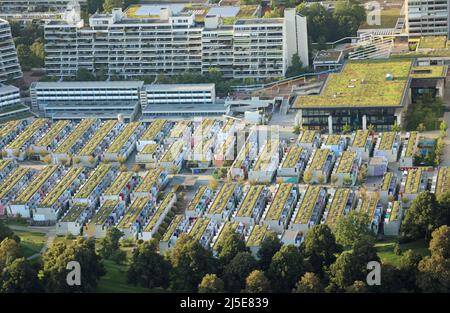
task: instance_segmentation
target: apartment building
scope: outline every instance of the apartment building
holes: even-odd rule
[[[16,13],[39,12],[61,12],[65,11],[69,4],[74,4],[72,3],[79,2],[80,6],[84,6],[87,4],[87,0],[24,0],[0,0],[0,13]]]
[[[17,56],[16,50],[12,36],[11,31],[10,25],[6,20],[0,19],[0,83],[21,78],[22,77],[22,73]]]
[[[35,82],[30,86],[30,92],[32,107],[34,111],[38,111],[41,115],[55,119],[79,119],[91,116],[107,119],[116,118],[120,113],[125,120],[134,120],[140,106],[140,92],[143,87],[143,81],[115,81],[103,82],[97,81],[95,82]]]
[[[406,29],[410,36],[425,36],[429,35],[433,36],[442,35],[449,36],[450,4],[450,0],[405,0]]]
[[[172,11],[170,7],[161,7],[157,15],[133,15],[116,8],[110,14],[95,14],[90,17],[88,26],[78,19],[71,19],[50,22],[45,27],[46,68],[49,75],[60,77],[74,76],[79,68],[86,68],[92,71],[105,70],[109,76],[129,78],[160,73],[171,75],[183,73],[189,71],[206,73],[210,68],[216,68],[227,78],[252,78],[257,79],[282,77],[290,64],[294,53],[298,54],[303,64],[308,65],[308,56],[306,18],[296,14],[294,9],[285,9],[285,18],[264,19],[253,16],[240,19],[235,15],[231,24],[228,19],[223,19],[225,7],[215,7],[206,13],[202,22],[198,21],[195,11]]]
[[[21,113],[29,112],[29,107],[23,105],[20,96],[20,92],[19,88],[13,86],[7,85],[0,83],[0,121],[11,116]]]

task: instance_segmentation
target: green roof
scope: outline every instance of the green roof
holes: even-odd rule
[[[411,77],[414,78],[434,78],[445,77],[447,73],[447,66],[422,66],[420,67],[413,67],[411,73]]]
[[[400,107],[402,104],[402,99],[406,89],[410,71],[412,64],[412,60],[406,59],[395,59],[393,60],[375,60],[349,61],[344,67],[340,73],[334,73],[330,74],[324,87],[320,95],[298,96],[293,107],[299,109],[306,108],[363,107]],[[392,80],[387,79],[388,74],[393,76]]]
[[[445,49],[447,46],[447,37],[445,36],[422,36],[420,40],[418,48],[421,49]]]

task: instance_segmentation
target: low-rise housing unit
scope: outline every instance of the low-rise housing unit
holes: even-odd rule
[[[297,203],[298,197],[299,195],[298,188],[295,184],[289,183],[283,183],[278,185],[277,184],[277,189],[273,198],[265,212],[262,218],[262,223],[268,226],[272,230],[278,233],[282,233],[287,227],[292,213]]]
[[[450,191],[450,167],[440,167],[438,170],[436,175],[432,178],[432,182],[431,191],[435,193],[436,197],[440,195],[449,191]]]
[[[125,238],[131,238],[136,239],[142,231],[145,224],[145,221],[150,212],[155,206],[155,198],[151,198],[147,196],[139,196],[135,197],[131,204],[124,214],[118,223],[117,228],[123,232]]]
[[[335,155],[331,150],[327,149],[317,149],[313,151],[312,156],[309,161],[306,169],[304,173],[304,178],[305,182],[310,183],[327,183],[335,162]]]
[[[248,179],[253,182],[262,183],[268,183],[272,182],[279,164],[280,158],[280,141],[277,139],[268,139],[262,148],[259,155],[256,160],[253,164],[249,171],[248,175]]]
[[[163,199],[156,207],[153,213],[150,217],[147,224],[144,227],[141,235],[143,240],[150,240],[158,231],[161,224],[164,220],[166,216],[172,208],[176,201],[177,197],[175,193],[170,191],[165,195]]]
[[[101,202],[105,200],[110,200],[127,201],[132,189],[136,183],[136,178],[134,177],[132,172],[121,172],[115,179],[112,183],[105,191],[101,197]]]
[[[184,216],[180,214],[181,215],[176,215],[170,224],[163,236],[159,242],[159,252],[162,254],[171,249],[175,244],[180,235],[187,232],[190,226],[189,219]]]
[[[321,222],[326,224],[333,229],[337,222],[340,217],[344,216],[350,212],[354,207],[356,203],[356,195],[351,189],[347,188],[339,188],[330,190],[330,196],[326,210],[324,214]]]
[[[252,185],[247,188],[244,196],[238,207],[239,207],[232,219],[246,225],[253,225],[258,224],[262,216],[267,204],[268,198],[270,191],[266,186],[262,185]]]
[[[214,237],[217,233],[221,224],[221,222],[217,220],[213,220],[205,217],[197,218],[188,232],[188,235],[193,239],[201,244],[204,248],[209,248],[212,241]]]
[[[356,181],[357,181],[359,169],[361,165],[361,159],[356,152],[352,151],[344,151],[336,163],[331,178],[332,183],[336,184],[336,185],[341,187],[346,186],[355,185]]]
[[[375,146],[374,153],[374,157],[384,157],[390,162],[397,162],[400,149],[401,140],[400,137],[400,133],[395,132],[391,131],[391,132],[382,132]]]
[[[368,130],[357,130],[352,139],[352,143],[349,147],[349,150],[357,152],[360,157],[361,157],[363,161],[368,161],[374,145],[374,138],[370,133]]]
[[[384,211],[383,207],[379,199],[379,195],[375,193],[368,193],[358,200],[357,209],[360,212],[367,214],[368,218],[368,226],[375,236],[378,234],[379,227],[382,222],[382,219]]]
[[[321,186],[308,186],[301,197],[292,217],[291,221],[289,225],[289,229],[294,230],[301,231],[305,236],[309,229],[309,228],[320,223],[321,217],[326,204],[327,197],[327,193],[325,188]]]
[[[292,183],[298,183],[303,172],[305,168],[310,156],[310,152],[308,149],[294,145],[288,148],[278,168],[277,173],[277,178],[281,178],[283,182]]]
[[[340,156],[346,149],[348,145],[348,141],[347,137],[342,135],[336,134],[328,134],[322,144],[321,148],[325,148],[329,149],[334,152],[336,156]]]
[[[213,196],[213,191],[209,188],[206,186],[200,186],[196,192],[194,196],[187,206],[185,211],[185,215],[189,218],[195,218],[201,216],[205,211],[207,209],[210,202]]]
[[[229,219],[237,207],[237,205],[242,195],[242,187],[236,184],[230,183],[226,183],[216,192],[214,199],[209,206],[206,212],[205,216],[211,219],[221,221],[225,221]]]
[[[267,225],[261,225],[255,224],[257,225],[252,226],[248,233],[247,237],[246,238],[246,245],[250,250],[250,251],[255,258],[258,258],[258,252],[261,246],[261,244],[264,240],[266,236],[269,232],[269,229]]]
[[[156,197],[158,193],[161,189],[165,187],[168,182],[168,172],[160,168],[151,169],[147,171],[144,177],[140,182],[133,192],[133,196],[147,196]]]
[[[389,236],[398,236],[400,232],[400,228],[403,217],[403,210],[401,201],[395,201],[393,202],[389,202],[387,210],[385,214],[384,221],[383,229],[384,231],[384,235]]]
[[[386,205],[390,201],[395,198],[397,192],[398,180],[396,174],[395,176],[393,172],[386,172],[383,177],[383,179],[381,184],[380,195],[380,199],[382,203]]]
[[[311,149],[318,148],[320,145],[321,138],[320,137],[320,133],[316,131],[312,130],[302,130],[297,139],[297,144],[298,146]]]
[[[72,203],[68,211],[63,215],[61,219],[57,221],[56,228],[56,234],[63,236],[70,234],[77,236],[81,234],[85,223],[92,214],[92,210],[87,203]]]
[[[419,132],[413,131],[412,132],[408,132],[404,141],[402,150],[399,162],[400,163],[400,167],[412,167],[414,164],[414,158],[418,151],[418,145],[420,138]]]
[[[414,199],[422,192],[427,189],[428,181],[427,173],[424,168],[419,167],[419,168],[412,169],[403,172],[403,175],[401,183],[400,192],[401,198],[404,204],[404,206],[409,207]]]
[[[93,237],[97,238],[101,238],[105,236],[108,229],[109,228],[115,225],[125,210],[125,203],[120,201],[114,200],[106,200],[94,214],[89,222],[86,227],[86,231],[87,235]]]

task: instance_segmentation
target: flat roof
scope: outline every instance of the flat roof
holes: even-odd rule
[[[207,89],[210,90],[215,88],[215,84],[211,83],[200,83],[198,84],[154,84],[144,85],[144,88],[148,91],[202,91]]]
[[[308,108],[342,108],[367,107],[400,107],[404,96],[409,79],[410,70],[413,62],[409,59],[395,59],[393,60],[374,60],[352,61],[347,62],[340,73],[333,73],[329,75],[320,95],[298,96],[296,99],[293,107],[297,109]],[[392,75],[392,79],[388,79],[388,75]]]
[[[222,105],[212,104],[201,104],[189,103],[185,104],[181,103],[171,104],[170,105],[166,103],[167,104],[149,104],[144,108],[142,109],[143,113],[162,113],[171,112],[175,113],[190,112],[221,112],[226,113],[226,107]]]
[[[32,83],[32,87],[37,88],[50,88],[55,89],[76,88],[117,88],[122,87],[131,88],[135,88],[143,86],[144,82],[142,81],[78,81],[76,82],[36,82]]]
[[[7,85],[0,83],[0,95],[1,93],[14,92],[12,91],[16,92],[19,92],[19,88],[16,87],[11,85]]]
[[[328,63],[338,63],[343,55],[343,52],[341,51],[330,51],[322,50],[318,52],[314,58],[313,63],[319,62]]]

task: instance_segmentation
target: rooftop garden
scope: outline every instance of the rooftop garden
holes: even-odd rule
[[[436,187],[435,194],[438,195],[442,193],[446,192],[450,190],[450,168],[448,167],[441,167],[439,169],[436,183]]]
[[[132,225],[138,218],[140,214],[145,207],[149,202],[149,198],[147,197],[136,197],[132,203],[129,209],[128,209],[119,223],[117,227],[123,229],[129,229]]]
[[[69,123],[68,119],[55,122],[50,129],[41,139],[37,141],[36,146],[45,147],[49,146],[52,142],[61,132]]]
[[[337,134],[331,134],[333,135],[328,135],[325,142],[325,145],[329,146],[330,145],[338,145],[340,141],[341,137],[341,135]]]
[[[341,156],[340,159],[337,169],[336,173],[348,173],[350,172],[352,168],[353,162],[357,155],[356,152],[352,151],[344,151]]]
[[[401,204],[400,201],[394,201],[392,205],[388,208],[386,215],[386,217],[390,222],[397,221],[400,216],[399,215],[400,208]]]
[[[369,223],[371,222],[375,213],[379,199],[377,195],[373,193],[363,198],[361,204],[359,208],[360,212],[362,212],[368,215],[369,217]]]
[[[409,133],[409,136],[405,152],[405,157],[413,157],[415,148],[416,148],[416,143],[418,136],[418,132],[414,131],[413,131]]]
[[[61,220],[61,222],[75,222],[80,216],[88,207],[88,204],[86,203],[73,203],[72,207],[71,207]]]
[[[414,194],[419,192],[420,183],[423,170],[422,168],[418,168],[410,170],[409,170],[407,175],[404,192],[407,194]]]
[[[20,167],[13,172],[13,173],[9,175],[5,181],[0,185],[0,199],[4,198],[6,194],[10,191],[12,187],[14,187],[17,182],[27,173],[31,170],[30,168]]]
[[[445,36],[424,36],[420,38],[418,49],[445,49],[447,46],[447,37]]]
[[[320,95],[302,96],[298,96],[293,107],[298,109],[307,108],[346,107],[397,107],[401,106],[402,99],[405,92],[412,63],[412,60],[404,59],[393,59],[389,60],[378,60],[348,61],[340,73],[329,74],[327,81]]]
[[[252,185],[248,191],[237,213],[237,216],[242,217],[251,217],[252,215],[253,210],[255,207],[256,202],[264,189],[264,185]]]
[[[328,156],[332,153],[330,149],[316,149],[312,159],[312,161],[309,168],[312,170],[320,171],[322,170],[324,166]]]
[[[381,190],[388,190],[392,179],[393,177],[393,173],[391,172],[386,172],[383,177],[382,185]]]
[[[47,208],[52,206],[65,191],[69,189],[75,179],[83,172],[83,168],[71,168],[66,174],[46,196],[40,203],[38,207],[45,207]]]
[[[119,194],[125,186],[131,179],[133,177],[133,173],[131,172],[121,172],[118,177],[114,180],[113,184],[105,191],[105,195],[119,195]]]
[[[302,201],[299,207],[298,212],[294,220],[294,224],[308,224],[312,214],[318,198],[320,194],[322,187],[318,186],[308,186]]]
[[[177,122],[170,132],[169,137],[172,138],[180,138],[183,134],[187,128],[189,125],[190,127],[190,121],[183,120]]]
[[[287,199],[288,199],[294,185],[291,183],[284,183],[279,185],[276,193],[265,218],[267,220],[279,220],[285,207]]]
[[[104,178],[111,169],[113,165],[105,164],[100,164],[89,177],[87,181],[75,195],[74,198],[83,199],[88,198],[89,196],[98,184],[100,184]]]
[[[141,138],[141,140],[148,141],[154,141],[157,136],[163,129],[165,126],[167,122],[167,120],[163,119],[158,119],[154,121],[153,121],[147,130],[143,135]]]
[[[6,123],[3,127],[0,128],[0,138],[2,138],[9,134],[12,131],[18,126],[21,121],[19,120],[13,120],[15,121],[10,121]]]
[[[297,163],[300,158],[303,151],[303,147],[293,146],[291,147],[290,147],[287,153],[285,158],[282,163],[281,167],[284,168],[291,168],[295,167]]]
[[[439,66],[435,65],[437,66],[425,66],[413,67],[411,73],[411,77],[414,78],[420,79],[427,78],[434,78],[445,77],[447,74],[447,66]]]
[[[106,152],[109,153],[119,153],[122,148],[128,140],[133,134],[140,124],[140,122],[130,122],[132,123],[128,123],[124,130],[122,132],[113,142],[109,147]]]
[[[245,145],[240,151],[238,154],[232,167],[235,168],[241,168],[243,161],[249,156],[250,150],[253,144],[252,142],[248,141],[245,144]]]
[[[47,119],[38,118],[40,119],[36,119],[33,123],[26,127],[24,131],[20,133],[20,135],[6,148],[13,149],[20,149],[35,133],[37,131],[47,123]]]
[[[200,186],[192,199],[189,203],[188,207],[185,209],[188,211],[195,211],[195,209],[198,203],[199,203],[207,189],[207,187],[205,186]]]
[[[344,213],[347,202],[351,192],[351,190],[347,188],[338,188],[335,192],[332,200],[330,204],[329,203],[329,208],[328,213],[326,219],[326,223],[330,226],[334,226],[337,221]]]
[[[58,154],[67,153],[70,149],[85,132],[93,125],[96,120],[91,118],[87,118],[89,119],[84,119],[78,124],[74,130],[58,147],[54,152]]]
[[[158,177],[159,179],[161,172],[162,174],[162,169],[158,168],[156,169],[150,169],[147,173],[144,178],[135,190],[135,192],[149,192],[154,185],[159,183],[158,182]]]
[[[157,208],[155,212],[144,229],[145,232],[153,232],[157,222],[159,221],[167,207],[172,200],[175,195],[174,192],[168,192]]]
[[[158,144],[147,144],[147,146],[146,144],[142,150],[141,150],[140,154],[153,154],[156,150],[158,146]]]
[[[197,218],[194,223],[194,224],[191,229],[190,228],[189,234],[195,241],[199,241],[207,228],[209,224],[210,220],[211,219],[205,218]]]
[[[367,130],[357,130],[352,146],[356,148],[364,148],[366,144],[367,139],[369,135],[369,131]]]
[[[242,19],[250,19],[255,17],[255,13],[258,7],[258,5],[240,5],[240,9],[238,14],[234,17],[229,17],[223,18],[223,23],[226,25],[233,25],[237,20]]]
[[[92,154],[95,150],[95,149],[102,141],[111,130],[116,126],[118,122],[115,120],[107,120],[101,127],[94,135],[84,146],[79,153],[80,156],[88,156]]]
[[[316,131],[312,130],[306,130],[302,131],[298,138],[298,142],[303,143],[313,143],[315,137],[317,133]]]
[[[103,225],[111,214],[112,214],[119,202],[116,200],[106,200],[104,204],[101,207],[94,215],[90,223],[94,225]]]
[[[273,158],[278,152],[279,144],[279,140],[268,140],[264,146],[262,152],[259,156],[253,168],[253,170],[258,171],[266,171],[268,166],[271,162]]]
[[[176,215],[170,224],[164,235],[161,240],[161,241],[166,242],[168,242],[171,238],[173,234],[177,229],[179,225],[183,220],[184,219],[184,215]]]
[[[165,152],[160,161],[161,162],[173,162],[175,158],[179,156],[183,149],[184,144],[182,140],[178,140],[178,141],[173,142],[169,149]]]
[[[48,165],[28,184],[26,188],[21,190],[21,192],[15,199],[11,204],[26,204],[29,200],[48,179],[58,169],[58,165]]]
[[[211,129],[215,123],[215,120],[210,118],[205,118],[207,119],[203,119],[201,123],[197,127],[194,132],[193,136],[198,138],[206,136],[211,130]]]
[[[11,161],[9,160],[0,160],[0,171],[1,171],[5,168],[10,164],[11,164]]]
[[[266,235],[269,231],[267,225],[254,225],[250,234],[248,238],[247,237],[246,245],[249,247],[256,247],[260,246]]]
[[[221,214],[224,210],[225,209],[228,202],[233,195],[236,186],[234,184],[230,183],[225,183],[221,188],[218,194],[216,195],[214,200],[208,212],[210,214]]]
[[[394,132],[383,132],[381,136],[380,145],[379,143],[378,149],[381,150],[391,150],[395,140],[396,133]]]
[[[222,143],[216,153],[217,155],[224,156],[229,146],[234,144],[235,138],[235,136],[228,136],[226,140]]]

